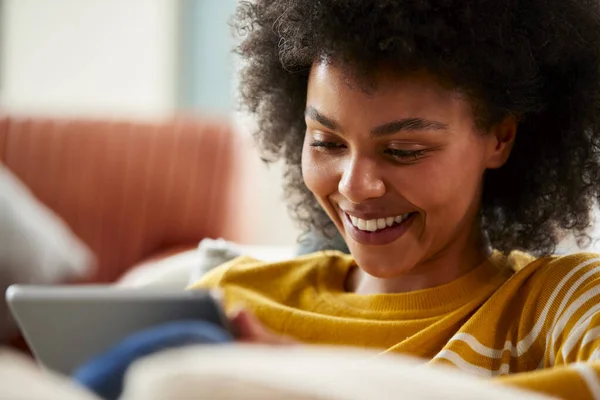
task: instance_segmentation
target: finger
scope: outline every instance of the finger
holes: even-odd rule
[[[294,341],[276,334],[271,331],[262,324],[255,315],[240,307],[233,316],[232,323],[236,328],[239,340],[249,342],[271,344],[277,345],[284,344],[290,344]]]
[[[239,339],[244,340],[253,341],[269,335],[266,330],[253,314],[242,308],[237,308],[235,312],[231,316],[231,321],[234,328]]]

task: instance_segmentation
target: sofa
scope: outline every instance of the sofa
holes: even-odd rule
[[[223,119],[182,117],[160,122],[141,122],[37,118],[4,116],[0,118],[0,162],[10,169],[33,193],[38,199],[63,219],[76,235],[88,245],[97,258],[97,267],[93,275],[86,279],[87,283],[105,283],[114,282],[136,264],[194,247],[205,237],[222,238],[241,243],[248,241],[251,234],[247,229],[250,216],[241,211],[252,207],[251,198],[242,194],[249,181],[243,170],[244,155],[241,136],[237,135],[229,121]]]

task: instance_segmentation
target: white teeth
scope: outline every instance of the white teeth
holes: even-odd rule
[[[359,229],[362,230],[367,230],[367,222],[366,220],[358,219],[358,223],[354,225]]]
[[[372,232],[386,228],[402,222],[409,217],[412,213],[406,213],[395,217],[391,217],[374,219],[366,220],[358,218],[353,216],[349,216],[352,224],[360,230]]]
[[[366,230],[373,232],[377,230],[377,224],[376,220],[372,219],[373,220],[367,220],[366,225]]]

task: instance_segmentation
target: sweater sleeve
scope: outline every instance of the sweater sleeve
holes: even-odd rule
[[[600,399],[600,259],[598,255],[588,255],[583,262],[566,259],[561,265],[554,266],[555,272],[542,277],[546,282],[539,282],[549,290],[553,290],[558,294],[552,301],[553,314],[549,321],[543,345],[545,347],[543,359],[540,364],[541,369],[531,372],[519,373],[499,378],[500,382],[517,386],[567,399]]]

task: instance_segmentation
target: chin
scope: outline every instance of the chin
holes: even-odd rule
[[[413,268],[414,264],[409,261],[410,257],[397,255],[396,252],[385,254],[385,249],[374,247],[370,249],[358,249],[354,246],[350,246],[350,250],[358,266],[366,273],[376,278],[383,279],[389,279],[397,277],[409,271]]]

